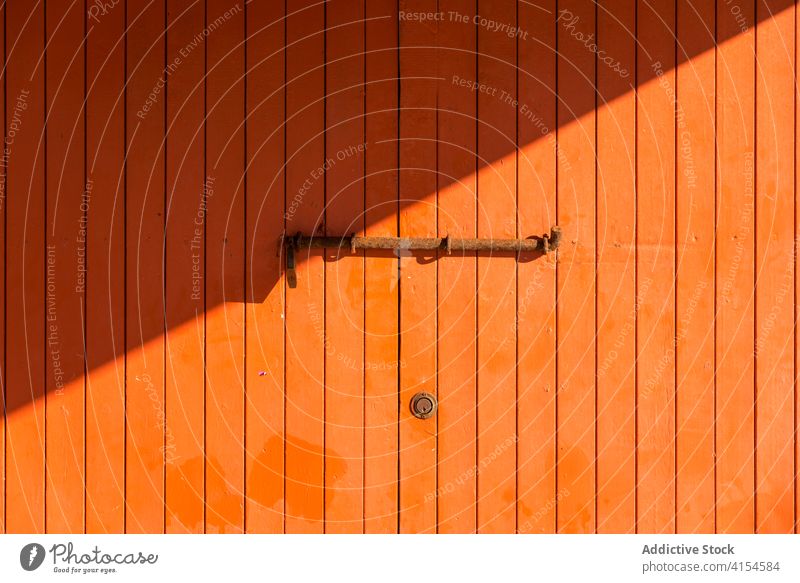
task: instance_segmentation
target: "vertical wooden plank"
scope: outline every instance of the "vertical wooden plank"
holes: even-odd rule
[[[286,291],[286,397],[285,496],[286,532],[322,533],[324,514],[324,268],[321,250],[298,252],[297,287]],[[324,180],[324,119],[325,7],[312,0],[289,0],[287,4],[286,95],[286,198],[287,202],[285,228],[290,233],[314,233],[322,222],[325,201]]]
[[[89,229],[86,283],[86,357],[87,361],[86,410],[86,532],[91,533],[120,533],[124,531],[125,510],[124,497],[125,433],[125,222],[124,176],[125,134],[125,12],[121,6],[101,17],[97,9],[87,11],[87,53],[86,156]]]
[[[679,0],[677,8],[678,62],[676,77],[676,186],[677,252],[676,319],[676,390],[677,394],[676,423],[676,530],[681,533],[714,533],[714,238],[715,220],[713,191],[715,187],[714,114],[715,86],[714,80],[715,52],[706,49],[713,41],[714,3],[710,1]]]
[[[204,258],[205,220],[208,196],[214,185],[204,183],[204,107],[205,43],[197,38],[206,25],[204,5],[193,0],[169,0],[167,7],[167,62],[171,69],[166,97],[167,118],[166,157],[166,310],[165,439],[164,443],[165,477],[166,531],[176,533],[203,533],[204,471],[203,455],[204,437],[204,379],[201,364],[204,360]]]
[[[717,4],[717,28],[718,42],[716,72],[717,94],[717,165],[716,352],[716,531],[722,533],[746,533],[754,531],[754,359],[753,355],[754,341],[753,271],[755,226],[754,192],[755,172],[754,147],[754,51],[753,4],[744,4],[735,16],[726,2],[720,0]]]
[[[245,186],[244,181],[245,156],[244,149],[244,10],[241,4],[230,0],[210,0],[208,4],[207,96],[206,197],[208,212],[206,219],[206,348],[206,533],[242,532],[244,526],[244,317]]]
[[[4,274],[3,284],[0,288],[0,305],[2,309],[0,316],[0,328],[3,332],[0,336],[0,382],[0,400],[3,410],[0,420],[0,482],[4,485],[2,495],[0,495],[0,533],[7,533],[6,519],[7,505],[5,485],[6,481],[6,417],[7,413],[6,384],[7,377],[6,370],[6,287],[5,283],[6,253],[7,181],[7,159],[0,163],[0,236],[3,242],[2,246],[3,252],[0,261],[0,273]],[[6,80],[6,49],[5,44],[6,22],[6,3],[0,5],[0,21],[3,25],[0,34],[0,44],[3,48],[3,67],[0,73],[0,95],[0,111],[3,111],[3,139],[5,143],[5,102]],[[5,154],[5,145],[0,155]]]
[[[800,360],[800,342],[797,336],[797,329],[795,325],[795,338],[794,407],[794,456],[795,470],[793,483],[795,500],[794,523],[794,533],[800,532],[800,515],[798,511],[800,507],[800,441],[798,433],[798,423],[800,419],[800,399],[798,399],[798,386],[800,382],[800,369],[797,365]],[[797,268],[797,256],[800,251],[799,233],[797,227],[800,222],[800,202],[797,197],[800,192],[800,175],[797,170],[800,165],[800,150],[795,146],[795,180],[793,184],[794,188],[795,214],[795,243],[794,247],[795,261],[795,272],[794,317],[796,323],[800,317],[800,272]],[[796,143],[800,134],[800,117],[798,109],[800,102],[800,84],[795,84],[795,117],[793,137]],[[800,29],[800,11],[795,5],[795,36]],[[800,45],[795,41],[795,63],[800,62]]]
[[[437,394],[436,363],[436,264],[409,253],[400,256],[400,359],[403,364],[400,370],[400,426],[399,461],[400,531],[404,533],[432,533],[436,527],[436,463],[437,459],[436,416],[423,420],[413,417],[409,405],[413,396],[421,391]],[[436,85],[430,73],[435,54],[437,24],[413,16],[437,11],[435,0],[401,0],[399,5],[400,85],[400,160],[399,191],[400,207],[399,228],[401,237],[435,237],[437,219],[436,196]]]
[[[637,526],[640,532],[674,532],[675,524],[675,347],[674,277],[675,255],[675,45],[674,21],[675,9],[673,0],[662,0],[653,3],[639,2],[637,28],[639,38],[637,124],[637,308]]]
[[[438,416],[438,474],[437,501],[438,533],[470,533],[476,531],[476,430],[476,279],[477,261],[474,254],[441,255],[438,261],[438,386],[440,405]],[[477,101],[471,87],[477,80],[475,51],[478,29],[472,24],[475,14],[474,2],[446,0],[439,3],[439,11],[446,15],[439,26],[437,63],[439,68],[438,111],[438,236],[467,237],[476,237],[476,113]],[[460,19],[451,18],[450,14],[460,14]]]
[[[793,160],[794,138],[792,126],[794,118],[794,97],[793,93],[795,28],[793,11],[777,0],[759,0],[756,5],[757,32],[756,111],[756,268],[756,400],[755,407],[756,447],[755,458],[756,532],[790,533],[794,526],[794,464],[792,447],[794,431],[794,368],[793,341],[794,239]]]
[[[126,350],[126,531],[133,533],[158,533],[164,530],[164,445],[165,441],[164,376],[164,270],[163,245],[165,221],[164,175],[165,93],[168,78],[165,68],[164,26],[166,17],[164,0],[156,0],[145,5],[127,3],[127,57],[126,246]]]
[[[495,258],[488,254],[477,257],[477,325],[478,465],[477,487],[478,499],[477,529],[482,533],[508,533],[516,530],[516,328],[514,324],[516,305],[516,264],[504,257]],[[504,32],[478,24],[478,82],[489,89],[478,95],[478,166],[478,236],[484,238],[513,238],[517,237],[516,196],[516,41]],[[478,11],[482,18],[516,28],[516,1],[479,2]]]
[[[569,485],[556,491],[556,449],[555,430],[556,380],[555,255],[519,262],[517,291],[518,413],[517,530],[521,533],[555,533],[555,506],[559,498],[568,495]],[[518,66],[518,95],[517,116],[519,152],[517,206],[520,237],[547,232],[556,222],[556,179],[558,159],[556,153],[556,1],[539,0],[518,5],[518,25],[524,36],[517,38]],[[561,164],[560,171],[569,171],[569,166]]]
[[[597,63],[598,95],[597,128],[597,263],[597,531],[607,533],[629,533],[635,530],[635,503],[636,469],[635,464],[636,342],[635,325],[637,316],[636,289],[636,106],[635,90],[636,40],[636,3],[604,2],[598,4],[598,45],[612,61]]]
[[[326,333],[325,368],[326,373],[325,460],[325,533],[357,533],[363,531],[363,463],[364,399],[363,384],[364,344],[364,253],[350,256],[346,250],[341,258],[336,250],[327,250],[326,255],[325,317]],[[326,159],[329,167],[325,175],[327,199],[326,225],[329,232],[335,234],[353,233],[364,234],[364,168],[365,140],[363,120],[364,110],[364,3],[356,0],[332,0],[327,3],[326,38]]]
[[[245,515],[247,532],[283,533],[284,477],[284,301],[281,259],[273,250],[284,228],[284,124],[285,102],[284,3],[248,3],[246,8],[247,34],[247,111],[246,124],[248,166],[247,170],[246,323],[246,479]]]
[[[15,194],[9,198],[7,225],[7,288],[6,407],[7,415],[6,438],[6,500],[13,503],[7,504],[6,531],[13,533],[40,533],[45,531],[45,408],[44,399],[45,377],[45,219],[46,215],[45,192],[44,142],[45,80],[43,63],[45,19],[43,3],[7,2],[7,26],[6,139],[3,155],[6,166],[8,192]]]
[[[398,260],[393,253],[369,253],[365,260],[365,307],[364,386],[365,396],[364,475],[364,531],[370,533],[392,533],[398,530],[398,377],[403,361],[398,358],[398,295],[399,287]],[[398,150],[397,146],[398,126],[398,43],[398,25],[397,2],[393,0],[372,0],[365,5],[366,13],[365,65],[366,69],[365,126],[367,148],[365,159],[366,232],[368,236],[398,236]]]
[[[558,22],[558,155],[572,169],[558,172],[558,222],[563,230],[563,244],[559,251],[557,294],[557,488],[569,487],[570,495],[557,502],[557,532],[583,533],[595,530],[595,387],[595,141],[595,57],[577,38],[595,34],[595,4],[581,0],[568,0],[559,3]]]
[[[84,86],[84,17],[82,6],[70,0],[52,0],[46,4],[47,80],[46,198],[47,202],[46,246],[46,425],[46,527],[49,532],[78,533],[84,531],[84,387],[84,335],[85,293],[84,280],[86,231],[84,165],[84,121],[83,116]]]

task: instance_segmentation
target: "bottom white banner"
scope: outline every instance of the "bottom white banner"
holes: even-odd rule
[[[772,582],[800,580],[800,538],[793,535],[399,535],[4,535],[0,536],[0,581],[96,580],[101,581],[176,581],[190,577],[204,581],[248,579],[287,581],[363,582],[542,581],[745,581]]]

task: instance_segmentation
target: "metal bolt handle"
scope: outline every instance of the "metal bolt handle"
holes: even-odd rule
[[[549,234],[522,239],[477,239],[444,237],[430,238],[384,237],[363,237],[354,235],[340,236],[310,236],[299,233],[293,236],[282,235],[278,252],[285,248],[286,254],[286,269],[287,281],[290,288],[296,287],[296,252],[302,248],[330,248],[344,250],[354,253],[360,250],[374,250],[443,251],[449,254],[453,252],[481,252],[508,253],[539,252],[548,253],[558,248],[561,238],[561,228],[554,226]]]

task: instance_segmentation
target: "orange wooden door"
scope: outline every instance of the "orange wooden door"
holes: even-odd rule
[[[796,38],[800,14],[791,0],[726,1],[368,0],[46,2],[9,1],[2,5],[4,145],[0,159],[2,386],[0,532],[789,532],[797,530],[798,380]],[[565,234],[558,251],[545,256],[300,250],[295,288],[287,283],[281,236],[297,234],[522,238],[545,233],[556,224]],[[420,390],[438,397],[437,415],[418,420],[408,406]]]

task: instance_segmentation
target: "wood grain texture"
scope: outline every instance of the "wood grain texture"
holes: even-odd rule
[[[7,454],[6,445],[6,410],[7,396],[6,383],[7,379],[6,366],[6,334],[0,334],[0,346],[2,346],[2,360],[0,360],[0,401],[3,405],[3,413],[0,417],[0,479],[5,485],[7,472],[6,461]],[[0,216],[2,220],[3,252],[1,265],[3,274],[5,274],[6,264],[6,224],[8,184],[7,179],[7,168],[4,164],[0,169]],[[5,40],[6,31],[5,27],[6,19],[6,5],[4,4],[0,10],[0,16],[4,25],[2,33],[3,55],[3,69],[1,78],[5,89],[6,67]],[[7,502],[4,490],[0,506],[0,533],[7,533],[7,528],[6,518],[7,514]],[[5,332],[6,318],[5,310],[7,293],[6,287],[4,284],[0,293],[0,303],[3,307],[2,318],[2,328]],[[5,112],[5,91],[4,89],[0,109]],[[4,113],[3,130],[3,139],[5,142],[5,113]]]
[[[779,6],[768,0],[756,3],[758,25],[756,81],[757,175],[756,181],[755,324],[756,384],[755,391],[755,484],[756,500],[755,531],[761,533],[789,533],[793,531],[794,492],[791,483],[795,469],[792,450],[794,430],[794,414],[792,410],[794,399],[794,357],[792,349],[795,339],[791,296],[794,288],[796,252],[793,187],[793,140],[794,98],[791,80],[795,67],[794,53],[795,35],[792,11],[780,11]]]
[[[86,158],[87,184],[93,187],[88,214],[91,225],[87,232],[86,321],[86,531],[90,533],[122,532],[125,522],[125,369],[126,365],[125,316],[125,156],[126,152],[125,111],[125,13],[120,10],[99,21],[87,15],[86,76]]]
[[[516,335],[515,314],[517,281],[515,263],[483,255],[478,258],[477,283],[478,370],[477,374],[478,450],[478,533],[509,532],[515,530],[516,479],[515,470],[516,448]],[[491,93],[480,94],[478,100],[477,173],[478,205],[477,234],[483,238],[515,238],[517,234],[516,154],[515,149],[517,117],[513,101],[517,99],[516,74],[517,48],[513,38],[479,26],[478,35],[478,64],[477,81],[491,89]],[[516,27],[515,2],[493,1],[478,4],[480,16]]]
[[[722,2],[717,2],[717,30],[734,38],[717,48],[716,97],[718,167],[717,171],[716,310],[715,376],[716,386],[716,532],[751,533],[755,527],[755,442],[754,413],[755,409],[754,362],[755,299],[754,256],[756,223],[755,210],[755,38],[753,5],[743,5],[739,20]]]
[[[638,89],[637,118],[637,228],[636,237],[637,257],[637,447],[637,531],[674,533],[675,471],[675,183],[675,67],[674,1],[660,1],[652,3],[639,2],[637,12],[637,30],[641,39],[638,49],[637,74],[643,78],[645,69],[653,71],[656,76]]]
[[[564,229],[564,246],[560,249],[557,276],[557,458],[557,488],[566,487],[571,492],[556,507],[556,532],[581,533],[594,531],[596,526],[595,503],[595,414],[596,410],[595,287],[596,204],[595,129],[595,86],[596,59],[578,40],[595,32],[596,14],[592,3],[579,1],[559,3],[558,38],[558,149],[569,169],[557,173],[557,221]]]
[[[398,458],[399,370],[403,363],[399,358],[398,320],[399,260],[395,254],[383,253],[365,256],[364,375],[365,409],[364,420],[364,530],[368,533],[390,533],[398,530]],[[375,0],[365,4],[365,129],[367,149],[365,157],[365,230],[369,236],[398,236],[398,224],[396,213],[398,206],[398,65],[398,17],[394,0]]]
[[[46,228],[45,169],[43,145],[45,105],[45,71],[39,56],[43,53],[45,17],[43,6],[40,2],[31,8],[24,2],[7,3],[6,23],[7,37],[6,68],[6,95],[13,96],[6,103],[6,130],[5,149],[8,192],[16,192],[16,196],[8,197],[6,273],[18,274],[6,279],[6,332],[7,336],[6,357],[6,518],[7,532],[45,532],[45,401],[44,397],[46,356],[45,351],[45,238]]]
[[[715,11],[714,2],[691,3],[683,1],[677,3],[678,65],[676,76],[676,226],[676,380],[677,392],[676,415],[676,525],[678,532],[710,533],[714,531],[714,419],[714,283],[715,249],[714,240],[715,216],[714,199],[706,194],[715,191],[715,54],[710,51],[698,54],[697,48],[711,32]]]
[[[238,533],[244,530],[245,352],[244,266],[245,232],[245,134],[244,130],[245,96],[244,62],[245,14],[241,5],[222,0],[209,0],[207,4],[207,27],[219,23],[214,33],[208,34],[206,58],[206,162],[204,195],[207,208],[206,233],[206,390],[205,441],[206,505],[205,529],[210,533]]]
[[[126,214],[125,234],[126,260],[126,439],[125,472],[126,532],[164,532],[165,429],[165,326],[164,285],[165,277],[163,248],[165,232],[165,91],[167,82],[165,39],[163,33],[167,10],[163,0],[143,5],[128,4],[126,46],[127,83],[126,88]]]
[[[441,404],[439,418],[437,510],[438,533],[476,532],[477,455],[476,384],[477,346],[475,341],[477,329],[475,292],[477,279],[477,258],[471,255],[441,256],[437,276],[439,304],[437,315],[438,387]],[[462,79],[473,81],[477,79],[475,52],[477,40],[477,29],[449,20],[441,24],[438,41],[438,109],[437,132],[439,236],[477,237],[476,212],[476,149],[477,129],[475,124],[477,100],[457,83]],[[474,8],[462,2],[440,2],[440,11],[465,11],[466,18],[474,17]]]
[[[326,256],[325,323],[326,327],[325,376],[326,404],[325,533],[358,533],[363,531],[364,368],[360,365],[364,357],[364,254],[342,257],[332,249]],[[364,233],[364,157],[366,153],[364,130],[364,2],[352,0],[335,0],[327,4],[326,77],[326,159],[332,161],[326,176],[326,227],[330,233]]]
[[[204,52],[192,48],[192,40],[205,25],[205,8],[197,2],[172,2],[168,4],[169,33],[167,37],[167,62],[180,58],[181,66],[170,76],[167,97],[166,191],[166,310],[165,433],[164,450],[166,469],[165,484],[166,532],[202,533],[204,529],[205,472],[203,467],[205,402],[203,370],[195,365],[197,361],[205,361],[205,289],[204,281],[207,199],[207,183],[204,175],[205,157],[205,135]]]
[[[250,3],[247,8],[246,126],[247,178],[246,311],[246,455],[245,512],[247,532],[279,533],[284,531],[284,322],[284,289],[280,282],[281,258],[278,254],[261,252],[273,246],[284,230],[285,188],[284,150],[285,144],[284,120],[285,114],[285,6],[274,3]]]
[[[325,330],[324,325],[325,277],[322,251],[317,250],[303,254],[298,272],[298,287],[286,295],[286,331],[285,494],[286,532],[321,533],[324,527],[324,389]],[[323,6],[310,0],[294,0],[287,3],[286,95],[286,197],[288,201],[285,228],[292,232],[317,232],[324,222],[325,192],[324,171],[320,171],[325,161],[324,125],[325,57],[325,11]]]
[[[67,0],[46,3],[46,44],[60,48],[46,52],[47,123],[46,158],[47,211],[46,230],[46,343],[46,460],[46,527],[49,532],[79,533],[84,531],[85,522],[83,494],[85,463],[85,361],[85,331],[85,272],[87,211],[85,182],[83,97],[84,93],[84,44],[82,35],[76,34],[84,28],[84,18],[79,5]]]
[[[437,303],[437,270],[435,262],[402,251],[399,255],[399,333],[401,362],[399,396],[399,466],[400,532],[436,532],[437,453],[436,417],[422,420],[412,416],[409,406],[412,398],[418,392],[437,393],[436,311]],[[436,131],[437,127],[436,83],[430,65],[436,57],[437,27],[403,19],[399,20],[399,81],[400,85],[399,156],[399,236],[404,237],[434,237],[437,229]],[[401,0],[400,5],[401,14],[429,13],[436,12],[436,2],[432,0]]]
[[[556,517],[555,508],[559,500],[569,493],[568,485],[556,490],[556,351],[556,260],[552,257],[521,262],[517,266],[517,462],[517,531],[521,533],[555,533]],[[556,3],[550,0],[518,5],[518,27],[529,32],[528,38],[517,38],[518,82],[517,142],[520,149],[517,160],[518,232],[522,235],[540,230],[556,222],[556,183],[558,172],[566,170],[557,153],[556,129],[556,30],[547,19],[541,19],[541,12],[554,12]]]
[[[597,532],[632,532],[635,522],[636,458],[635,454],[636,420],[634,412],[636,401],[636,327],[640,305],[637,301],[636,276],[636,97],[630,90],[635,84],[636,44],[636,2],[614,3],[598,4],[598,40],[604,51],[615,56],[623,73],[602,63],[598,64],[597,150],[598,154],[597,179],[597,419]]]

